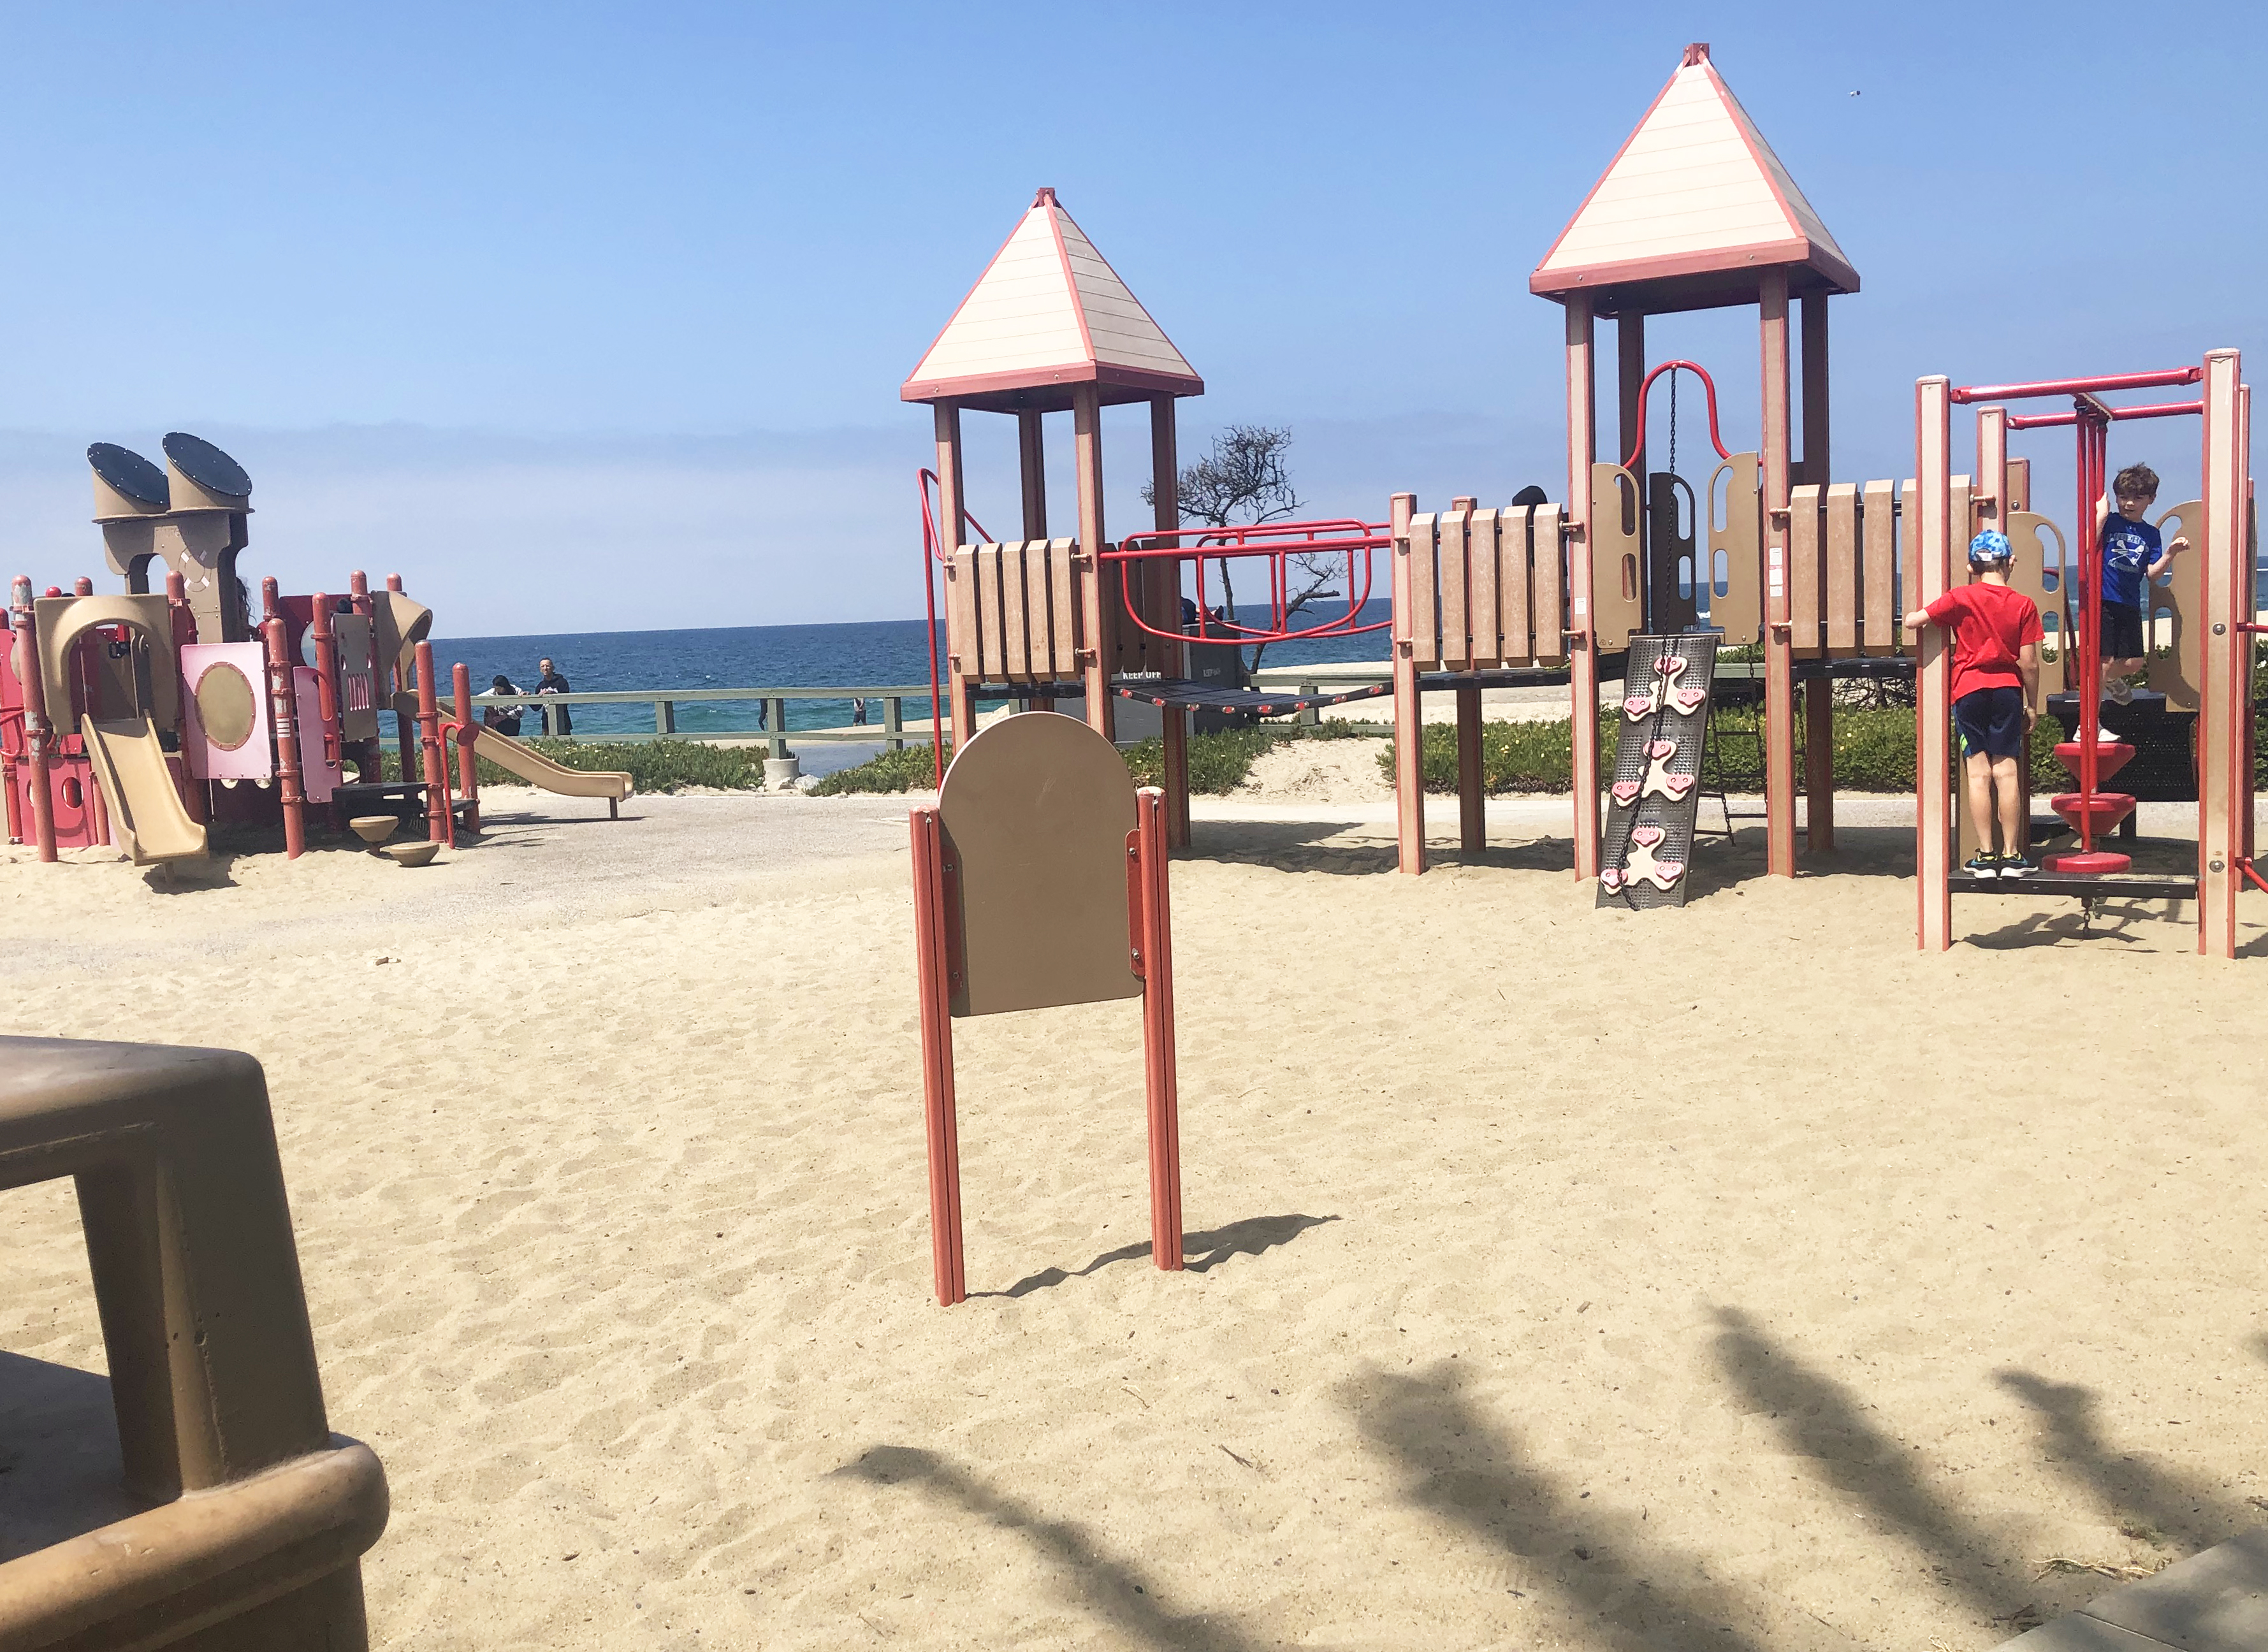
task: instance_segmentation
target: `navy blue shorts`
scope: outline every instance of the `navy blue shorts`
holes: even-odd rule
[[[2018,687],[1998,686],[1975,690],[1961,697],[1955,704],[1955,719],[1966,755],[1986,754],[1994,758],[2019,758],[2024,753],[2025,739],[2022,693]]]
[[[2101,657],[2106,660],[2145,657],[2146,652],[2139,604],[2124,604],[2105,600],[2101,603]]]

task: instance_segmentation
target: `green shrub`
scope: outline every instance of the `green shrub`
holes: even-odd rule
[[[811,789],[813,796],[828,796],[872,793],[895,793],[932,788],[935,782],[934,761],[929,745],[909,744],[899,751],[885,750],[865,762],[820,778]]]
[[[1835,780],[1837,789],[1860,792],[1910,792],[1915,785],[1915,717],[1911,710],[1837,707],[1834,718]],[[1528,723],[1485,723],[1482,731],[1482,774],[1488,795],[1525,792],[1564,793],[1572,788],[1572,722]],[[1719,775],[1727,791],[1759,794],[1764,786],[1760,710],[1742,708],[1721,710],[1718,716],[1719,745],[1705,772],[1712,788]],[[1454,725],[1433,723],[1424,730],[1422,763],[1425,788],[1428,792],[1452,793],[1457,789]],[[2065,736],[2055,719],[2042,716],[2032,732],[2029,755],[2034,790],[2063,790],[2070,782],[2052,748]],[[1610,767],[1623,719],[1610,712],[1600,720],[1602,767]],[[1379,760],[1382,773],[1392,777],[1394,756],[1390,741]]]

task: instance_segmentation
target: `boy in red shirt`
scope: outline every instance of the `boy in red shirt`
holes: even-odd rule
[[[2037,868],[2024,852],[2025,826],[2018,766],[2025,758],[2039,684],[2039,650],[2043,631],[2035,603],[2008,584],[2014,554],[2007,537],[1988,529],[1973,539],[1968,558],[1977,579],[1904,616],[1905,628],[1918,632],[1933,622],[1953,632],[1952,697],[1963,749],[1967,797],[1979,849],[1965,867],[1977,878],[2021,877]],[[1996,788],[2002,855],[1991,852]]]

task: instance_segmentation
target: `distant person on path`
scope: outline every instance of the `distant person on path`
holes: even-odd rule
[[[520,707],[482,707],[482,726],[508,736],[518,736],[521,731],[522,714]],[[518,694],[522,692],[502,673],[493,676],[490,694],[497,695]]]
[[[540,679],[534,693],[539,696],[571,693],[572,688],[567,679],[557,672],[552,659],[546,657],[539,660]],[[571,708],[564,703],[541,709],[547,734],[564,738],[571,735],[572,727]]]
[[[1964,868],[1978,879],[2022,877],[2037,868],[2024,852],[2024,797],[2018,778],[2036,713],[2043,626],[2033,599],[2009,586],[2013,549],[2003,534],[1986,529],[1972,540],[1968,560],[1979,577],[1904,615],[1904,627],[1915,633],[1933,623],[1952,632],[1951,694],[1962,742],[1970,819],[1980,847]],[[1996,787],[2003,855],[1992,853]]]
[[[867,721],[867,702],[864,697],[852,697],[852,725],[865,725]]]
[[[2120,706],[2131,703],[2134,691],[2127,678],[2146,664],[2145,614],[2148,585],[2169,564],[2172,554],[2188,547],[2186,538],[2177,536],[2170,546],[2162,545],[2158,529],[2145,518],[2159,490],[2159,477],[2147,465],[2137,463],[2121,469],[2112,485],[2117,510],[2106,515],[2100,532],[2102,562],[2100,647],[2105,699]]]

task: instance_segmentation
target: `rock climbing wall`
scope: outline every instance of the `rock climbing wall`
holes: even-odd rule
[[[1719,638],[1713,632],[1630,638],[1620,731],[1607,810],[1597,903],[1642,908],[1684,905],[1699,797],[1699,777]]]

